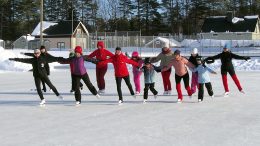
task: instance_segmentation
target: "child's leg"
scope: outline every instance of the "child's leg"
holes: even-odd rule
[[[225,71],[221,70],[222,78],[223,85],[225,90],[225,92],[229,92],[228,84],[227,77],[227,71]]]
[[[229,73],[231,76],[236,85],[240,92],[242,89],[242,88],[238,79],[235,73],[234,69],[231,69],[229,72]]]
[[[180,82],[181,82],[182,77],[181,77],[176,74],[175,74],[176,88],[178,95],[178,99],[181,99],[182,101],[183,96],[182,95],[181,86]]]
[[[204,92],[204,83],[200,83],[199,86],[199,88],[198,99],[201,99],[201,102],[203,100]]]
[[[59,96],[60,95],[55,87],[51,82],[48,77],[49,76],[46,76],[41,78],[52,90],[56,95],[57,96]]]
[[[134,74],[134,81],[135,87],[135,91],[140,93],[140,87],[141,89],[140,84],[140,78],[141,74],[137,73],[139,74],[135,73]]]
[[[192,72],[192,76],[191,87],[192,94],[196,92],[196,88],[198,87],[198,73],[196,72]]]
[[[150,85],[150,89],[153,94],[155,95],[159,94],[158,93],[154,87],[155,85],[155,83],[151,83]]]
[[[83,75],[82,78],[84,82],[87,86],[89,90],[90,90],[93,95],[97,95],[97,90],[96,89],[91,82],[87,73]],[[79,85],[80,87],[80,83],[79,81]]]
[[[131,77],[127,76],[123,78],[125,82],[129,89],[131,95],[134,95],[134,92],[132,86],[130,82],[130,78]]]
[[[193,95],[192,94],[192,92],[189,85],[189,73],[187,72],[183,77],[184,84],[185,88],[186,89],[189,96]]]
[[[212,87],[211,82],[207,82],[209,83],[205,83],[205,85],[207,89],[208,94],[211,96],[214,94],[213,91]]]
[[[121,84],[122,78],[120,77],[116,77],[117,93],[118,91],[119,100],[123,100],[121,88]]]
[[[41,100],[43,100],[44,99],[43,94],[41,88],[41,84],[40,86],[41,82],[41,79],[38,77],[34,77],[35,84],[37,91],[38,95],[39,95]]]
[[[144,90],[144,94],[143,98],[146,99],[148,98],[148,92],[150,84],[148,83],[146,83],[145,86]]]
[[[80,83],[81,77],[79,76],[74,76],[75,88],[75,100],[81,102],[81,93],[79,87],[80,89]]]

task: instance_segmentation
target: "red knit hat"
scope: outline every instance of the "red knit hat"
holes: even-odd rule
[[[80,46],[76,46],[75,49],[75,53],[80,53],[82,56],[82,48]]]
[[[99,47],[100,46],[103,50],[104,46],[104,42],[102,41],[98,41],[97,43],[97,47]]]
[[[132,54],[132,57],[139,57],[139,53],[136,51],[135,50]]]

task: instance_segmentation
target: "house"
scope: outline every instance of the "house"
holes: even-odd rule
[[[165,43],[169,44],[170,48],[175,47],[181,47],[181,44],[177,41],[171,38],[156,37],[156,38],[145,44],[145,47],[150,48],[161,48],[163,47]]]
[[[4,41],[0,39],[0,47],[5,48]]]
[[[260,39],[259,20],[259,19],[258,15],[254,16],[245,16],[242,18],[226,16],[215,16],[206,18],[203,25],[201,29],[201,34],[200,32],[201,39],[206,39],[227,40],[253,40]]]
[[[24,35],[19,38],[12,43],[12,48],[15,49],[28,49],[28,42],[35,39],[35,37],[34,37],[29,34],[28,35]]]
[[[67,50],[73,48],[78,45],[82,46],[82,48],[86,48],[87,46],[87,39],[89,35],[89,33],[84,24],[79,21],[68,21],[52,22],[48,22],[44,21],[43,24],[43,45],[48,46],[47,49],[52,48],[56,48],[60,50]],[[35,36],[35,40],[31,41],[30,41],[29,45],[30,49],[38,48],[40,45],[40,23],[39,23],[34,30],[31,35]]]

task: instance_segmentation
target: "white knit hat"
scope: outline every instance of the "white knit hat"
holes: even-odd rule
[[[170,48],[169,42],[165,42],[163,45],[163,49],[165,47],[166,48]]]
[[[193,48],[192,50],[192,54],[198,54],[198,49],[197,48]]]
[[[35,48],[34,53],[40,53],[42,52],[38,49],[36,49]]]

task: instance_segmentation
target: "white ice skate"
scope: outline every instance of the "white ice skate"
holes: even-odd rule
[[[46,102],[44,98],[43,101],[42,99],[40,103],[38,103],[42,106],[45,105]]]
[[[182,103],[182,99],[178,99],[177,102],[178,103]]]
[[[76,106],[78,106],[82,103],[78,101],[76,101],[75,105],[76,103]]]
[[[58,96],[57,97],[61,100],[65,99],[60,95]]]
[[[171,90],[168,90],[167,93],[167,95],[171,95]]]
[[[122,99],[121,101],[120,99],[118,102],[119,105],[122,105],[123,103]]]
[[[224,95],[224,97],[229,97],[229,92],[225,92]]]
[[[198,99],[198,103],[202,103],[202,100],[200,99]]]
[[[144,99],[143,102],[143,104],[146,104],[147,103],[147,99]]]
[[[141,95],[140,94],[140,92],[136,91],[135,94],[137,96]]]
[[[164,91],[163,95],[168,95],[168,91]]]
[[[246,93],[242,90],[239,91],[244,94]]]
[[[213,98],[215,97],[214,94],[211,96],[209,97]]]
[[[105,94],[105,89],[101,89],[103,90],[99,90],[98,93],[99,94]]]
[[[158,96],[156,95],[154,95],[154,99],[157,99]]]
[[[98,94],[95,95],[97,99],[100,99],[100,95]]]

